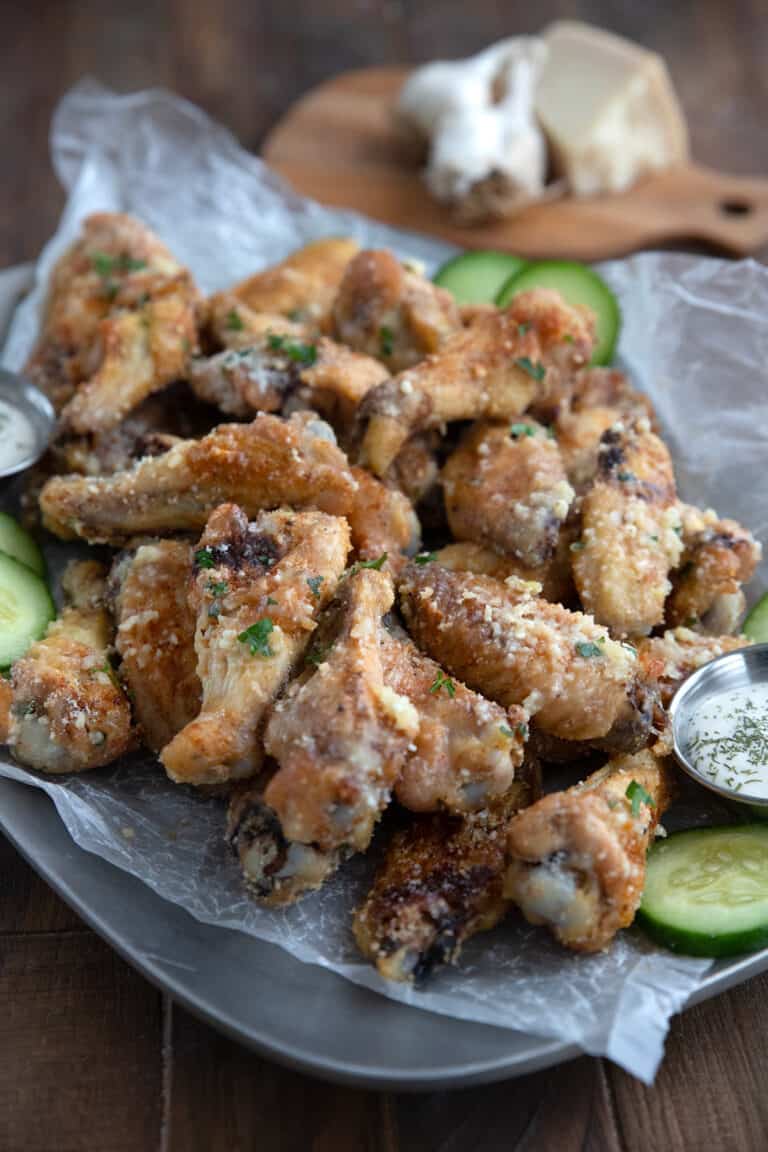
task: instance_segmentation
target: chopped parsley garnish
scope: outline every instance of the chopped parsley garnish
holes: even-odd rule
[[[294,362],[307,366],[314,364],[317,359],[317,347],[313,344],[308,344],[292,340],[287,336],[271,333],[268,337],[268,345],[272,350],[281,352]]]
[[[91,254],[91,260],[93,268],[100,277],[107,278],[117,274],[144,269],[148,266],[146,261],[132,258],[126,252],[116,256],[97,251]]]
[[[201,569],[212,569],[215,565],[215,561],[210,548],[205,547],[197,550],[194,554],[194,560],[197,567]]]
[[[324,577],[318,574],[317,576],[307,577],[306,582],[314,596],[319,598],[320,592],[320,585],[323,583]]]
[[[267,605],[277,605],[278,601],[272,597],[268,595],[266,602]]]
[[[652,542],[657,543],[659,542],[659,536],[655,534],[651,534],[649,538]]]
[[[500,732],[509,738],[513,738],[516,734],[524,740],[528,739],[529,727],[526,722],[521,722],[516,725],[514,729],[513,729],[506,725],[500,725]]]
[[[451,679],[440,672],[438,672],[429,690],[433,695],[444,687],[450,698],[454,698],[455,694],[455,685]]]
[[[521,322],[523,323],[518,324],[518,334],[522,337],[529,331],[531,327],[530,323],[526,322]]]
[[[122,685],[114,668],[108,659],[99,671],[104,672],[109,678],[114,687],[120,691],[122,691]]]
[[[522,437],[533,437],[535,434],[535,430],[532,425],[521,423],[514,423],[510,429],[510,436],[516,440]]]
[[[574,338],[572,334],[566,333],[563,337],[563,342],[571,344],[574,343]]]
[[[391,328],[387,326],[381,326],[379,329],[379,336],[380,352],[383,357],[391,357],[394,345],[394,334]]]
[[[628,786],[625,794],[631,805],[631,812],[634,817],[638,816],[641,804],[645,804],[651,807],[655,807],[655,803],[649,792],[641,785],[637,781],[633,779]]]
[[[435,561],[437,557],[437,552],[425,552],[414,557],[414,563],[418,565],[422,566]]]
[[[229,590],[228,582],[224,581],[216,581],[210,580],[208,583],[208,589],[214,597],[224,596]]]
[[[250,626],[238,635],[237,640],[248,645],[251,655],[256,655],[267,657],[274,655],[269,642],[269,637],[274,628],[273,621],[268,617],[264,617]]]
[[[617,479],[621,482],[630,482],[636,480],[637,478],[633,472],[629,471],[621,471],[617,473]]]
[[[693,628],[698,622],[697,617],[693,616],[685,619],[684,623],[684,627],[689,628]]]
[[[581,641],[575,644],[575,649],[578,655],[585,659],[590,658],[598,657],[602,655],[602,651],[598,643]]]
[[[579,540],[571,543],[569,547],[571,551],[575,552],[583,550],[586,546],[585,541]]]
[[[535,381],[540,382],[543,380],[546,374],[546,368],[540,363],[535,363],[528,357],[519,357],[514,361],[517,366],[531,376]]]
[[[384,552],[381,556],[373,560],[363,561],[359,561],[353,564],[344,575],[351,577],[361,570],[366,569],[381,570],[388,557],[388,553]]]
[[[236,309],[231,309],[227,314],[225,320],[225,328],[230,331],[242,331],[244,328],[244,324],[242,319]]]
[[[637,650],[635,646],[628,642],[622,640],[621,645],[636,657],[637,655]]]
[[[316,667],[325,662],[332,646],[331,644],[316,644],[307,652],[306,661]]]
[[[673,531],[680,537],[682,537],[683,530],[681,525],[678,525],[673,527]]]

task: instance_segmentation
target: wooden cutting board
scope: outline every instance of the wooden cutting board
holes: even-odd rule
[[[527,257],[554,257],[593,260],[618,256],[637,249],[694,241],[706,243],[735,255],[746,255],[768,242],[768,179],[732,177],[694,164],[648,178],[624,194],[581,200],[567,198],[528,206],[512,219],[484,226],[457,226],[446,209],[429,196],[419,176],[420,158],[396,130],[392,112],[397,93],[408,71],[404,69],[368,69],[343,74],[313,89],[290,108],[265,141],[263,157],[301,193],[330,205],[352,209],[399,227],[434,234],[463,247],[505,248]]]

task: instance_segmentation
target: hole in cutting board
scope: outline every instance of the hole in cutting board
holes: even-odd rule
[[[721,213],[730,216],[745,216],[749,214],[753,211],[753,205],[746,200],[734,199],[728,199],[720,202],[718,206]]]

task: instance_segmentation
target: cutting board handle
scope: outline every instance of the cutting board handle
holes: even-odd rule
[[[679,171],[679,182],[671,181],[667,190],[670,215],[667,226],[674,229],[673,213],[679,221],[679,236],[689,235],[710,242],[742,256],[768,243],[768,180],[732,176],[699,166],[690,166]]]

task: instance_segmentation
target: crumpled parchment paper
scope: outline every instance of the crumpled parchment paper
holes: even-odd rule
[[[107,769],[68,779],[44,779],[0,757],[0,774],[48,791],[75,842],[130,872],[199,919],[244,931],[278,944],[303,961],[320,964],[357,983],[427,1010],[573,1042],[588,1052],[609,1057],[648,1083],[656,1073],[670,1016],[680,1009],[711,962],[677,956],[652,946],[636,928],[620,934],[607,954],[589,957],[568,954],[514,916],[496,930],[469,942],[458,970],[440,971],[422,991],[387,983],[356,955],[349,918],[370,877],[371,861],[353,858],[322,890],[285,911],[260,909],[244,894],[237,867],[223,842],[224,804],[170,784],[151,758],[134,758]],[[34,339],[50,266],[74,238],[84,215],[97,210],[126,210],[144,219],[192,270],[204,292],[219,289],[276,260],[314,236],[343,233],[434,265],[453,251],[445,245],[300,199],[202,111],[162,91],[118,96],[88,81],[66,95],[54,116],[51,140],[54,167],[70,194],[60,225],[37,265],[35,290],[17,310],[2,359],[8,367],[21,368]],[[620,355],[637,380],[652,396],[675,456],[682,496],[742,520],[768,540],[768,513],[763,468],[768,457],[768,270],[752,262],[733,263],[653,252],[609,265],[603,270],[620,296],[625,319]],[[752,598],[766,588],[766,565],[752,588]]]

